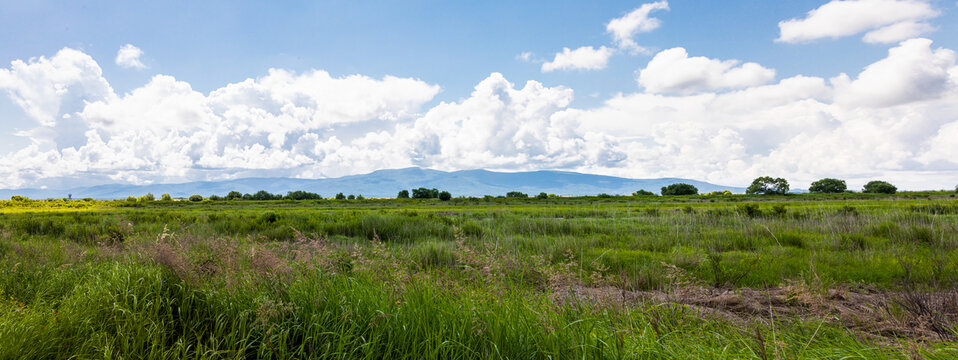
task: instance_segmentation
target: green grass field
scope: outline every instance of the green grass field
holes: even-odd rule
[[[430,358],[791,359],[958,358],[958,205],[953,192],[923,192],[890,196],[839,195],[640,197],[524,199],[240,201],[197,202],[0,201],[0,358],[283,358]]]

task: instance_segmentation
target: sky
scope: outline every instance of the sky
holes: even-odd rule
[[[0,188],[63,188],[110,183],[148,184],[258,177],[325,178],[414,166],[441,170],[486,169],[503,171],[564,170],[638,178],[680,177],[742,187],[758,176],[784,177],[797,189],[823,177],[844,178],[853,189],[871,180],[888,180],[903,189],[951,189],[958,185],[958,4],[952,0],[714,1],[293,1],[280,3],[232,1],[70,1],[0,1]]]

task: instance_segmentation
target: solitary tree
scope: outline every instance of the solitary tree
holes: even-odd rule
[[[148,201],[153,201],[155,200],[155,196],[151,193],[147,193],[147,194],[143,196],[144,199]]]
[[[767,195],[778,194],[785,195],[789,190],[789,183],[783,178],[772,178],[768,176],[763,176],[755,179],[745,192],[748,194],[765,194]]]
[[[167,193],[163,193],[161,196],[161,201],[172,201],[171,195]]]
[[[342,200],[346,199],[346,197],[343,193],[339,192],[341,193],[336,194],[335,198],[338,200]]]
[[[451,193],[447,191],[441,191],[439,195],[439,199],[442,201],[447,201],[451,199]]]
[[[203,200],[203,197],[200,195],[196,194],[189,196],[189,201],[194,202],[199,202]]]
[[[355,195],[351,194],[347,196],[347,199],[350,200],[354,200],[356,198]]]
[[[408,190],[402,190],[398,192],[397,198],[403,199],[411,197]]]
[[[544,192],[540,192],[536,197],[538,199],[548,199],[548,194]]]
[[[694,186],[690,184],[684,183],[676,183],[661,188],[661,195],[694,195],[698,194],[698,189]]]
[[[863,188],[863,193],[872,193],[895,194],[897,191],[897,187],[889,183],[884,181],[879,181],[877,180],[868,182]]]
[[[823,178],[823,179],[813,182],[809,188],[809,191],[815,193],[841,193],[847,191],[847,186],[845,181],[843,180],[831,178]]]
[[[429,189],[422,187],[412,190],[412,198],[422,199],[439,198],[439,190],[434,188],[433,189]]]
[[[227,200],[240,200],[243,198],[243,194],[237,191],[230,191],[226,197]]]

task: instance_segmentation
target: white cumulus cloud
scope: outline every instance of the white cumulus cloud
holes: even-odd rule
[[[797,189],[823,177],[845,178],[853,188],[873,179],[886,179],[905,189],[952,187],[958,171],[954,138],[958,132],[958,68],[954,51],[935,47],[929,39],[906,40],[856,74],[826,78],[798,75],[774,81],[774,72],[757,64],[690,56],[681,47],[661,52],[639,76],[646,90],[616,95],[591,108],[572,108],[573,89],[530,81],[516,85],[497,72],[478,82],[469,97],[425,107],[439,95],[440,87],[412,78],[352,76],[333,76],[319,69],[296,73],[278,68],[259,78],[228,84],[205,94],[197,91],[186,81],[161,74],[126,94],[115,94],[91,57],[67,48],[53,57],[13,63],[10,68],[0,70],[0,85],[15,104],[38,115],[37,128],[46,138],[0,158],[0,188],[33,187],[55,184],[177,182],[259,176],[316,178],[355,174],[386,168],[417,166],[448,170],[483,168],[506,170],[560,169],[642,178],[665,177],[695,178],[728,185],[743,185],[760,175],[785,176]],[[58,140],[69,131],[79,135],[71,144]],[[76,130],[59,127],[61,121],[81,124]]]
[[[137,47],[131,44],[126,44],[119,49],[115,59],[115,63],[120,66],[126,68],[144,69],[147,67],[140,59],[143,53],[143,51]]]
[[[741,88],[764,84],[774,79],[775,71],[752,62],[741,64],[736,60],[721,60],[702,57],[689,57],[687,52],[684,48],[678,47],[659,52],[638,75],[638,83],[648,92],[657,93],[689,93],[722,89]]]
[[[940,14],[928,1],[920,0],[833,0],[815,9],[810,11],[805,18],[800,19],[796,18],[779,22],[780,36],[776,41],[790,43],[807,42],[823,38],[837,38],[854,35],[868,31],[863,40],[867,42],[893,43],[931,31],[933,28],[923,21],[936,17]]]
[[[645,50],[635,42],[633,38],[636,34],[649,32],[660,27],[661,23],[657,18],[650,17],[650,13],[657,10],[669,10],[669,6],[667,1],[659,1],[657,2],[644,4],[622,17],[610,20],[606,27],[607,32],[611,35],[613,40],[619,48],[634,52],[643,52]]]
[[[615,51],[604,46],[597,48],[590,46],[585,46],[572,50],[565,47],[562,52],[556,54],[553,60],[542,64],[541,71],[546,72],[551,72],[557,70],[596,70],[603,69],[607,66],[609,58]]]

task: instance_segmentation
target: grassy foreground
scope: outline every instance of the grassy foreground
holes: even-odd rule
[[[163,203],[77,202],[0,202],[0,358],[614,358],[639,359],[958,358],[958,202],[946,192],[889,198],[793,196],[784,197],[566,198],[540,200],[456,199],[448,202],[404,200]]]

